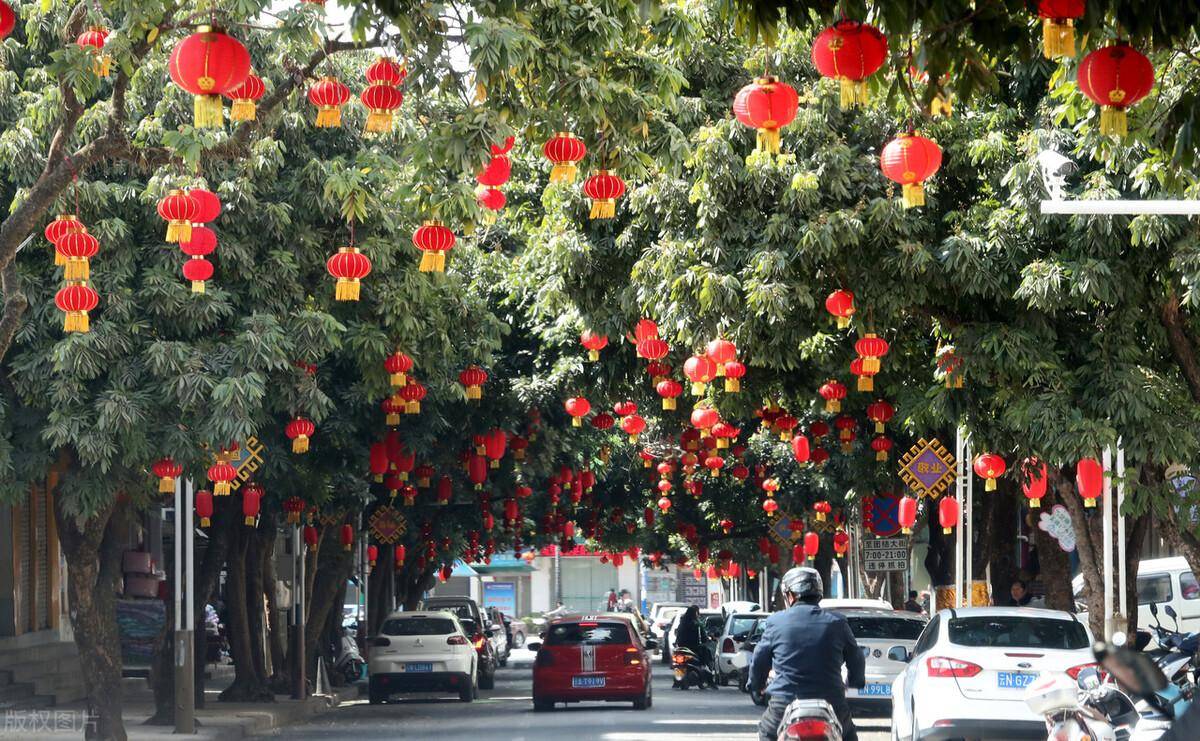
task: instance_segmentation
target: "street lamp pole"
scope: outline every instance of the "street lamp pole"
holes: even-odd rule
[[[174,550],[175,559],[174,620],[175,657],[175,734],[195,734],[194,655],[193,627],[195,622],[194,589],[194,574],[192,553],[193,513],[193,481],[189,478],[185,483],[177,477],[175,484],[175,527]]]

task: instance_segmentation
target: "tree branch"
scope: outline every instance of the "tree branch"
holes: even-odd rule
[[[1184,320],[1180,313],[1180,303],[1174,289],[1168,291],[1167,297],[1161,309],[1160,320],[1166,330],[1172,353],[1194,400],[1200,403],[1200,358],[1197,354],[1195,343],[1188,333]]]

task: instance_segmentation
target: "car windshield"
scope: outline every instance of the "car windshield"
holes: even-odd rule
[[[856,639],[913,640],[917,639],[924,627],[924,622],[919,620],[870,616],[848,616],[848,622],[852,632]]]
[[[759,618],[752,616],[734,616],[731,622],[729,630],[729,634],[734,636],[747,633],[752,629]]]
[[[1024,616],[996,615],[952,618],[949,622],[949,640],[954,644],[973,647],[1034,648],[1065,650],[1083,649],[1089,647],[1089,639],[1083,626],[1075,621]]]
[[[554,625],[549,631],[545,640],[545,645],[604,645],[619,644],[626,645],[631,643],[629,631],[625,624],[614,622],[606,623],[581,622]]]
[[[426,604],[425,607],[430,610],[436,610],[454,613],[460,620],[473,620],[474,616],[470,605],[465,603],[459,603],[457,604]]]
[[[674,617],[682,612],[686,608],[680,607],[664,607],[659,612],[656,619],[660,622],[667,623],[674,619]]]
[[[454,622],[447,618],[419,616],[401,618],[395,618],[385,621],[381,628],[383,634],[393,636],[411,636],[448,635],[455,632]]]

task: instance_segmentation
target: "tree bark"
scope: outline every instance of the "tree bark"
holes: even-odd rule
[[[266,688],[268,677],[265,646],[265,588],[263,576],[263,553],[266,537],[274,537],[273,529],[268,533],[263,532],[261,518],[259,526],[247,531],[247,548],[245,562],[246,613],[247,621],[247,634],[249,638],[254,680],[256,685]]]
[[[127,737],[123,722],[121,685],[122,659],[115,615],[115,597],[116,581],[121,576],[120,565],[125,504],[114,502],[106,509],[87,519],[79,519],[62,509],[62,499],[55,497],[55,515],[60,541],[68,567],[67,584],[71,620],[87,693],[85,738],[124,741]]]
[[[264,512],[263,516],[267,532],[262,550],[261,571],[266,603],[268,642],[271,670],[268,680],[273,689],[279,688],[280,693],[288,692],[287,649],[287,625],[281,614],[277,599],[278,578],[276,573],[275,560],[277,539],[275,535],[275,514]]]
[[[352,572],[353,566],[352,552],[344,550],[335,539],[337,528],[324,528],[319,545],[320,558],[314,571],[313,587],[309,593],[308,612],[305,627],[305,640],[307,668],[310,676],[315,677],[317,657],[328,654],[324,642],[327,624],[331,616],[336,614],[339,627],[341,618],[341,604],[337,596],[343,592],[345,582]]]
[[[1045,592],[1044,597],[1047,608],[1075,612],[1075,602],[1071,586],[1072,577],[1069,557],[1054,538],[1037,526],[1041,511],[1048,511],[1060,501],[1055,490],[1048,488],[1039,510],[1033,510],[1031,528],[1040,566],[1040,580]]]
[[[1194,400],[1200,404],[1200,360],[1193,340],[1180,313],[1180,303],[1175,290],[1169,289],[1160,313],[1160,320],[1167,333],[1168,342],[1176,362]]]
[[[249,613],[252,608],[248,604],[249,598],[248,559],[252,534],[246,526],[235,526],[232,533],[227,568],[227,595],[226,603],[228,618],[227,631],[235,672],[234,682],[219,695],[218,700],[236,702],[273,702],[274,696],[260,679],[256,666]],[[261,603],[261,589],[258,593]]]

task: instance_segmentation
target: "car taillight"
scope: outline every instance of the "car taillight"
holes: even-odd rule
[[[474,646],[476,650],[483,650],[485,643],[485,637],[481,634],[474,637]]]
[[[724,638],[722,645],[722,653],[733,653],[737,650],[734,642],[732,638]]]
[[[461,635],[452,635],[448,637],[447,642],[448,645],[468,645],[468,642],[465,636]]]
[[[975,676],[982,671],[982,667],[973,663],[956,659],[936,656],[927,659],[927,669],[929,677],[942,678],[966,678]]]
[[[1083,670],[1091,668],[1099,670],[1099,675],[1102,681],[1108,676],[1104,671],[1100,670],[1100,665],[1094,662],[1084,664],[1072,667],[1066,670],[1066,674],[1073,680],[1077,680],[1079,675]]]
[[[682,665],[687,663],[687,658],[683,653],[677,653],[672,655],[672,662],[677,665]]]
[[[829,729],[827,722],[820,719],[810,718],[793,722],[786,727],[784,738],[790,741],[824,741],[827,737]]]
[[[631,646],[627,648],[626,647],[624,656],[626,664],[631,665],[639,665],[642,663],[641,658],[641,652],[637,647]]]

